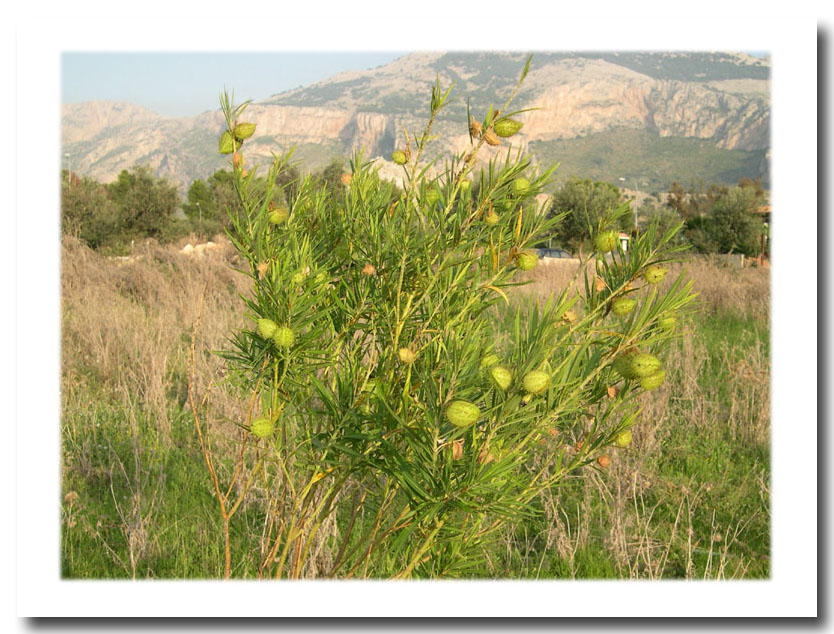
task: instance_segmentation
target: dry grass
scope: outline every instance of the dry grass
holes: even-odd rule
[[[84,478],[122,483],[131,493],[123,498],[112,495],[127,546],[124,551],[102,542],[116,566],[136,577],[138,561],[147,555],[159,511],[159,495],[165,485],[164,469],[153,458],[171,443],[171,408],[185,408],[191,331],[200,316],[195,376],[198,395],[211,391],[211,422],[219,440],[228,430],[222,421],[244,421],[246,402],[225,379],[223,361],[209,352],[224,347],[230,333],[248,324],[239,295],[249,292],[249,278],[233,270],[235,256],[229,244],[200,258],[149,243],[139,248],[132,259],[104,257],[65,237],[62,249],[62,400],[65,467]],[[581,478],[541,500],[547,528],[540,535],[526,535],[525,539],[540,546],[536,559],[524,563],[524,575],[544,575],[545,556],[556,555],[566,563],[568,576],[584,575],[580,554],[595,545],[604,549],[620,576],[633,578],[688,577],[731,578],[745,576],[754,558],[745,542],[747,527],[758,519],[755,512],[741,513],[731,521],[716,508],[716,491],[744,485],[761,496],[763,513],[767,513],[769,489],[767,464],[751,469],[746,483],[727,477],[706,478],[696,474],[670,478],[660,475],[663,462],[680,450],[682,425],[696,438],[742,447],[763,447],[769,442],[769,358],[761,342],[742,348],[729,341],[710,353],[703,334],[690,323],[679,347],[672,350],[665,363],[670,378],[664,387],[642,397],[643,412],[631,449],[615,451],[610,469]],[[706,314],[737,313],[767,322],[769,311],[769,271],[762,269],[733,270],[695,259],[684,265],[699,294],[699,311]],[[96,408],[91,398],[112,402],[123,417],[118,423],[134,441],[130,461],[112,453],[108,463],[93,459],[97,435],[78,421],[95,419],[76,415]],[[520,291],[544,295],[560,291],[575,278],[578,262],[566,261],[538,267],[527,276],[534,282]],[[83,501],[71,496],[64,509],[65,518],[81,522]],[[704,385],[705,368],[717,358],[724,371],[721,380]],[[326,547],[316,558],[315,568],[326,568]],[[507,549],[518,548],[518,535],[507,541]],[[139,436],[156,439],[151,451]],[[99,534],[93,522],[86,522],[85,531]]]

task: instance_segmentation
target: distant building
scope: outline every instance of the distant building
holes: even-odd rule
[[[619,232],[619,236],[618,236],[623,253],[628,253],[628,245],[631,238],[629,234],[623,232]]]

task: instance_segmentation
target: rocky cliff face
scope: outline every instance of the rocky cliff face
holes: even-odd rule
[[[641,73],[643,57],[624,66],[607,59],[557,56],[532,69],[516,104],[518,108],[535,108],[518,116],[525,126],[513,140],[514,147],[526,148],[531,141],[575,138],[622,127],[647,129],[660,136],[691,137],[707,140],[724,149],[759,150],[769,148],[769,79],[752,77],[709,81],[686,81]],[[336,146],[346,151],[363,147],[367,157],[387,156],[404,134],[421,130],[429,96],[427,88],[438,74],[443,84],[456,83],[457,102],[450,108],[451,114],[438,120],[436,130],[441,138],[436,147],[442,151],[464,151],[469,143],[462,107],[467,92],[478,89],[498,104],[515,82],[520,65],[513,55],[468,58],[462,53],[450,58],[439,53],[416,53],[371,71],[343,73],[323,82],[250,105],[245,118],[258,124],[256,134],[246,145],[247,158],[254,162],[270,159],[271,153],[295,146]],[[62,127],[64,151],[70,153],[71,169],[106,182],[137,162],[149,163],[158,173],[186,185],[195,178],[203,178],[226,163],[216,152],[216,141],[224,123],[219,111],[182,119],[164,118],[131,104],[92,102],[64,106]],[[471,104],[481,116],[488,104],[476,98]],[[762,61],[738,59],[734,64],[758,66]],[[661,59],[667,65],[681,60]]]

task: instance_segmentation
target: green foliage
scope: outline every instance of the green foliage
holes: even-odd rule
[[[163,242],[171,242],[188,232],[188,224],[174,216],[179,205],[179,195],[175,187],[163,179],[157,179],[149,166],[135,166],[130,170],[123,170],[114,182],[104,185],[91,178],[78,179],[75,175],[65,175],[62,179],[62,230],[80,238],[93,248],[105,248],[117,251],[124,249],[134,239],[151,237]]]
[[[693,179],[730,185],[745,177],[762,178],[767,182],[768,174],[761,171],[765,161],[766,150],[743,151],[718,148],[709,140],[680,137],[660,137],[657,133],[642,129],[620,128],[599,132],[588,131],[576,138],[547,141],[532,141],[529,145],[530,150],[543,164],[558,160],[560,173],[567,175],[578,175],[599,181],[616,182],[622,177],[627,187],[647,191],[654,189],[666,189],[672,181]]]
[[[679,311],[692,299],[691,287],[679,277],[668,291],[630,289],[648,266],[672,261],[680,251],[653,225],[635,239],[627,259],[621,251],[596,264],[604,289],[587,277],[581,300],[568,288],[541,306],[534,298],[508,309],[506,291],[517,284],[524,250],[544,237],[567,216],[530,213],[529,201],[549,186],[554,167],[537,173],[525,156],[495,158],[479,172],[473,169],[477,154],[498,119],[491,104],[469,152],[453,158],[433,179],[422,162],[434,121],[451,94],[437,82],[432,91],[428,122],[422,134],[410,135],[403,193],[381,178],[359,154],[352,158],[344,179],[341,165],[333,162],[322,179],[304,177],[288,200],[289,218],[278,226],[268,222],[278,178],[288,167],[288,157],[277,157],[267,170],[265,190],[256,186],[256,167],[247,173],[235,164],[234,181],[241,212],[230,216],[228,234],[246,264],[253,291],[245,301],[253,326],[233,334],[233,348],[223,353],[237,382],[257,404],[243,427],[260,415],[276,423],[275,436],[242,444],[235,472],[258,473],[271,518],[263,547],[263,568],[270,576],[300,576],[310,545],[295,544],[300,532],[340,514],[334,501],[354,490],[354,513],[362,512],[365,522],[350,516],[341,533],[330,576],[352,576],[362,568],[375,576],[420,577],[466,576],[484,565],[485,554],[500,527],[536,514],[531,500],[579,467],[594,462],[596,452],[632,423],[637,413],[633,400],[641,387],[627,380],[613,400],[606,389],[616,378],[609,365],[623,350],[636,348],[659,355],[673,336],[654,327],[659,315]],[[598,231],[630,221],[627,204],[586,218],[591,239]],[[506,391],[492,383],[481,369],[482,356],[495,353],[515,379]],[[582,450],[540,451],[539,440],[555,427],[566,438],[583,439]],[[462,400],[479,408],[478,422],[457,428],[449,419],[448,406]],[[640,300],[627,318],[609,315],[610,301],[623,295]],[[220,99],[230,131],[247,105],[235,106],[226,94]],[[273,321],[288,337],[265,337],[255,325],[261,320]],[[582,305],[584,315],[574,324],[563,318],[570,307]],[[500,210],[499,222],[489,225],[482,218],[488,209]],[[518,89],[518,85],[500,110],[504,118]],[[463,190],[461,181],[474,176],[478,186]],[[227,496],[219,504],[239,505]],[[600,185],[601,199],[612,190]]]
[[[118,207],[108,196],[107,187],[88,177],[80,179],[74,174],[64,171],[61,180],[61,220],[62,232],[78,237],[93,248],[99,248],[109,242],[118,231]]]
[[[756,207],[756,198],[754,190],[749,187],[735,187],[728,190],[726,194],[717,200],[712,210],[712,229],[718,245],[718,250],[723,253],[736,252],[751,256],[758,255],[760,248],[760,237],[764,230],[762,223],[753,213]]]
[[[738,186],[729,188],[712,183],[708,188],[702,183],[692,185],[688,191],[675,181],[670,188],[667,204],[686,220],[685,237],[696,250],[703,253],[742,253],[749,256],[759,255],[761,247],[760,239],[765,230],[762,222],[754,212],[765,201],[766,195],[759,180],[741,179]]]
[[[571,177],[566,183],[553,194],[552,204],[548,215],[563,217],[557,228],[555,235],[557,240],[564,246],[575,252],[581,244],[588,242],[602,220],[623,204],[619,188],[609,183]],[[628,208],[625,213],[619,214],[616,228],[625,231],[631,231],[634,227],[634,215]]]

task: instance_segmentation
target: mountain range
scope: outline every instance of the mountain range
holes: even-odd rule
[[[535,52],[530,70],[511,108],[528,110],[514,117],[525,124],[519,133],[500,147],[488,149],[487,157],[503,152],[508,145],[531,152],[539,163],[559,162],[559,178],[578,174],[646,191],[664,189],[672,180],[734,183],[743,175],[769,184],[770,61],[732,52]],[[316,169],[361,147],[366,158],[386,157],[409,135],[421,132],[428,117],[431,89],[437,79],[445,87],[454,84],[448,105],[438,116],[434,126],[433,157],[466,150],[469,145],[466,116],[467,104],[476,118],[482,118],[491,103],[499,108],[515,87],[527,55],[523,53],[486,52],[416,52],[371,70],[344,72],[317,83],[251,103],[243,119],[257,124],[256,134],[244,146],[247,165],[270,162],[271,154],[294,148],[304,170]],[[63,166],[106,183],[136,163],[145,163],[184,190],[190,183],[228,165],[228,157],[217,153],[217,140],[225,124],[220,109],[185,118],[163,117],[135,104],[97,101],[62,105],[62,153],[69,155]]]

